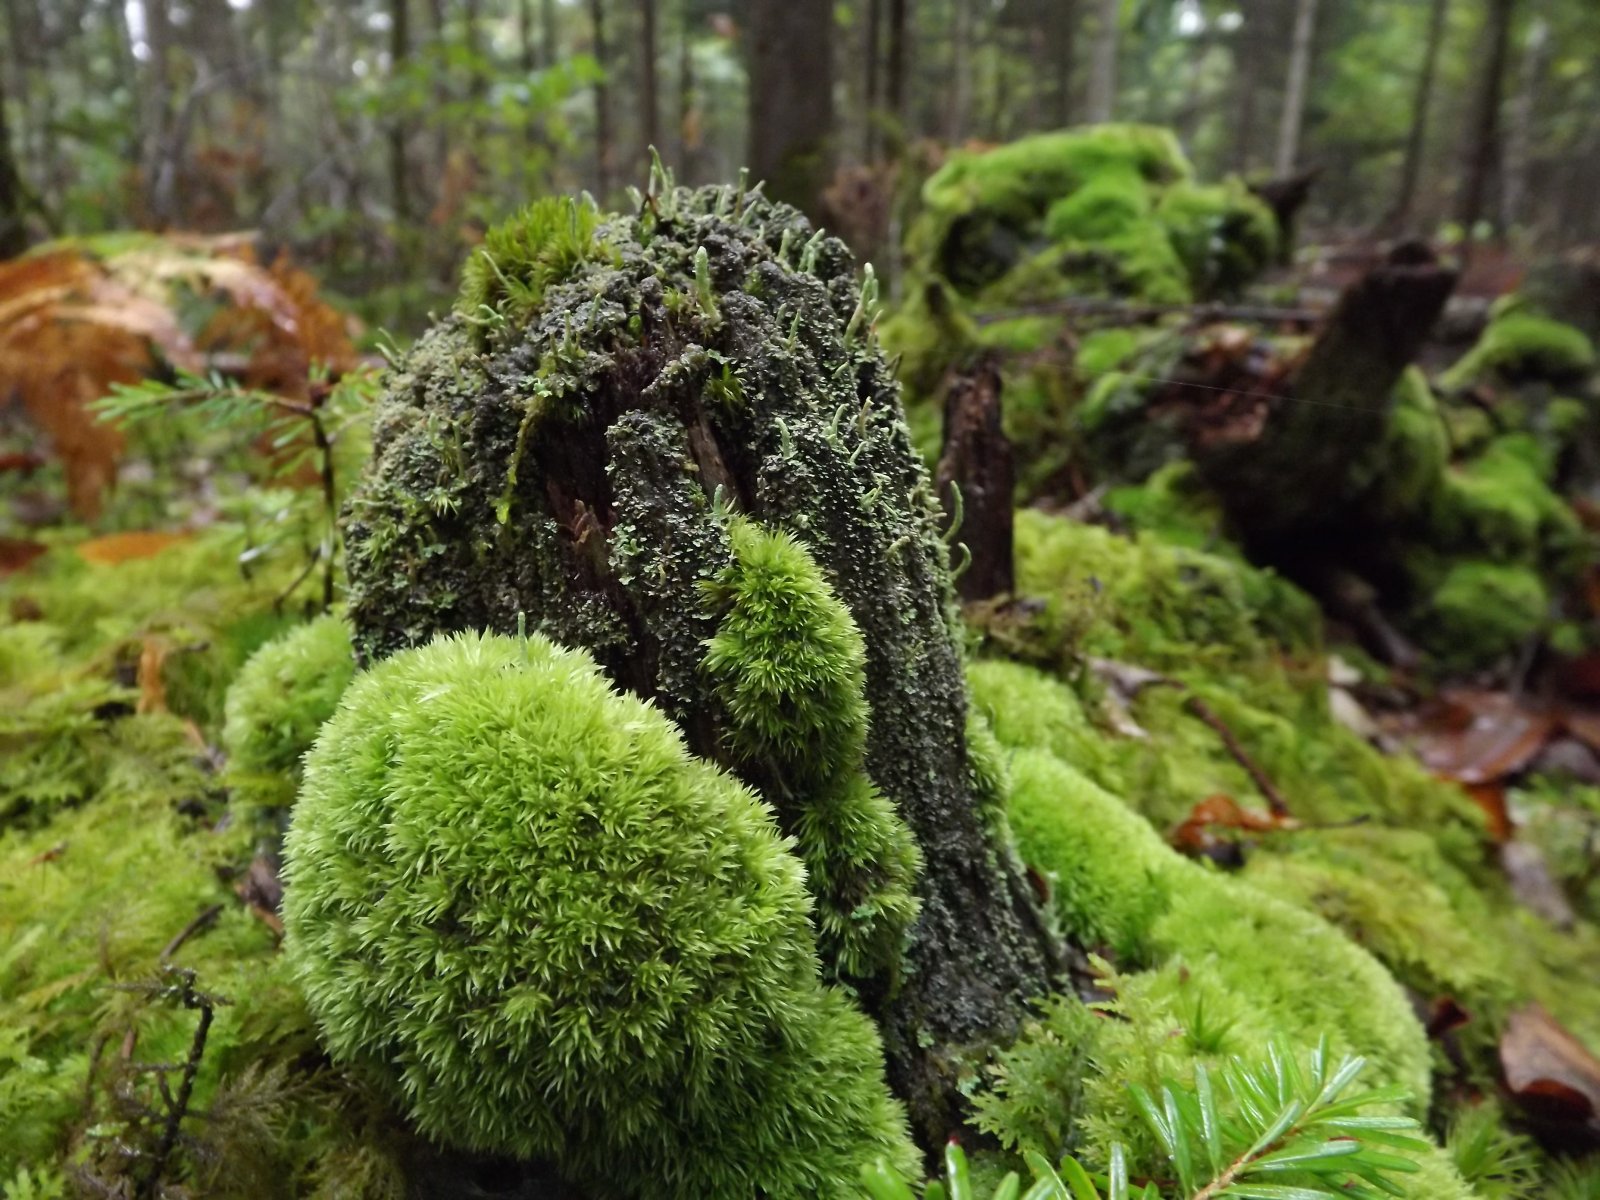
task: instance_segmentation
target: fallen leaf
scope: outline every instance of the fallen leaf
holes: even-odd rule
[[[1436,1040],[1471,1022],[1471,1014],[1460,1005],[1452,996],[1441,996],[1434,1000],[1429,1010],[1425,1024],[1425,1031],[1430,1038]]]
[[[1169,838],[1170,843],[1182,852],[1194,855],[1211,854],[1222,844],[1234,840],[1221,835],[1220,831],[1228,830],[1259,833],[1284,831],[1300,828],[1299,824],[1291,818],[1245,809],[1229,796],[1217,794],[1196,804],[1184,821],[1175,828]]]
[[[1466,784],[1481,784],[1499,781],[1524,769],[1559,728],[1560,720],[1552,713],[1525,708],[1507,693],[1462,690],[1447,693],[1420,715],[1405,736],[1421,760],[1434,774]]]
[[[1507,806],[1506,787],[1499,781],[1480,783],[1460,783],[1462,789],[1484,813],[1490,837],[1497,843],[1504,843],[1512,837],[1513,829]]]
[[[27,539],[11,537],[0,537],[0,579],[23,569],[45,553],[47,548],[44,544]]]
[[[106,535],[79,543],[75,550],[85,561],[99,565],[116,565],[124,562],[151,557],[172,546],[188,539],[191,535],[185,532],[133,531]]]
[[[1501,1066],[1510,1095],[1538,1128],[1564,1139],[1578,1138],[1592,1146],[1600,1145],[1600,1061],[1540,1004],[1532,1003],[1511,1014],[1499,1044]]]

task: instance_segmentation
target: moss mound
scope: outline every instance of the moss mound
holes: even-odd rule
[[[261,806],[282,807],[291,803],[300,780],[300,761],[313,743],[322,724],[331,716],[356,669],[349,626],[341,615],[326,614],[263,646],[246,662],[227,691],[222,743],[229,756],[228,782],[240,798]]]
[[[1452,392],[1487,379],[1515,380],[1527,376],[1570,380],[1594,369],[1597,361],[1594,346],[1581,330],[1536,313],[1513,307],[1493,318],[1472,348],[1440,377],[1441,386]]]
[[[286,845],[286,952],[329,1047],[338,1059],[370,1068],[429,1135],[476,1150],[552,1157],[577,1179],[629,1195],[816,1195],[881,1153],[906,1166],[913,1156],[900,1111],[883,1084],[880,1046],[868,1020],[820,984],[802,872],[759,800],[732,779],[688,754],[674,725],[650,706],[613,692],[590,658],[545,641],[462,635],[389,657],[354,682],[312,751]]]

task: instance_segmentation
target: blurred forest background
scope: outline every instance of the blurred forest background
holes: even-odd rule
[[[1318,171],[1301,229],[1324,241],[1417,231],[1450,241],[1471,230],[1541,252],[1600,238],[1600,6],[1589,0],[853,0],[4,0],[0,158],[0,258],[47,238],[112,230],[259,231],[269,260],[281,249],[316,267],[327,293],[377,327],[413,334],[452,294],[458,262],[486,225],[533,195],[587,189],[604,203],[645,178],[651,145],[684,183],[732,179],[742,166],[840,232],[892,278],[899,219],[951,145],[997,142],[1067,124],[1116,120],[1162,124],[1175,130],[1203,178],[1235,171],[1255,180]]]

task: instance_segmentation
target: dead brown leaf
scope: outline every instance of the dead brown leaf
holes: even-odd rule
[[[1263,833],[1293,830],[1300,827],[1292,818],[1245,809],[1229,796],[1217,794],[1196,804],[1184,821],[1175,828],[1169,838],[1170,843],[1182,852],[1192,855],[1207,855],[1218,849],[1223,843],[1235,840],[1226,836],[1226,830],[1238,833]]]
[[[1548,1131],[1567,1137],[1577,1136],[1591,1144],[1600,1144],[1600,1061],[1540,1004],[1533,1003],[1513,1012],[1502,1035],[1499,1048],[1502,1069],[1508,1090],[1527,1116]]]
[[[100,565],[113,565],[154,556],[169,547],[189,539],[191,534],[180,531],[132,531],[101,536],[79,543],[75,549],[79,556],[89,563]]]

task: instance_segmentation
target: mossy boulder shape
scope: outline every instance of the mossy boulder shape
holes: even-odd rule
[[[802,870],[759,799],[730,776],[688,753],[675,726],[651,705],[613,691],[589,655],[530,638],[466,635],[442,638],[385,660],[355,680],[306,761],[304,786],[286,842],[286,953],[335,1059],[367,1068],[431,1138],[473,1150],[552,1158],[576,1180],[622,1196],[823,1196],[880,1154],[907,1167],[913,1159],[902,1112],[884,1085],[880,1043],[868,1019],[820,982]]]
[[[799,213],[742,188],[675,189],[660,179],[634,212],[610,217],[571,200],[540,203],[491,236],[469,266],[459,310],[427,333],[392,374],[374,424],[374,456],[346,511],[351,613],[358,653],[368,663],[446,631],[535,629],[564,646],[587,649],[613,684],[649,702],[678,725],[692,753],[729,769],[771,803],[811,868],[821,927],[840,917],[851,935],[824,938],[828,973],[850,975],[882,1023],[894,1082],[930,1145],[958,1122],[957,1057],[1013,1029],[1028,996],[1044,990],[1050,949],[1026,888],[982,814],[1000,803],[968,769],[966,701],[939,510],[928,475],[910,447],[896,385],[873,333],[874,298],[842,243],[814,231]],[[908,940],[906,891],[917,851],[925,864],[915,892],[921,915]],[[761,610],[771,586],[805,619],[773,623]],[[780,640],[786,672],[757,675],[776,659],[750,641]],[[914,846],[884,820],[888,809],[910,830]]]
[[[310,748],[322,723],[331,716],[356,670],[349,625],[341,615],[327,613],[267,643],[247,660],[227,692],[222,740],[229,757],[228,778],[234,794],[260,806],[290,805],[300,778],[301,759]]]
[[[1515,306],[1493,318],[1472,348],[1439,378],[1446,391],[1460,390],[1486,379],[1509,381],[1538,378],[1559,382],[1578,379],[1595,368],[1597,360],[1594,344],[1580,329]]]

